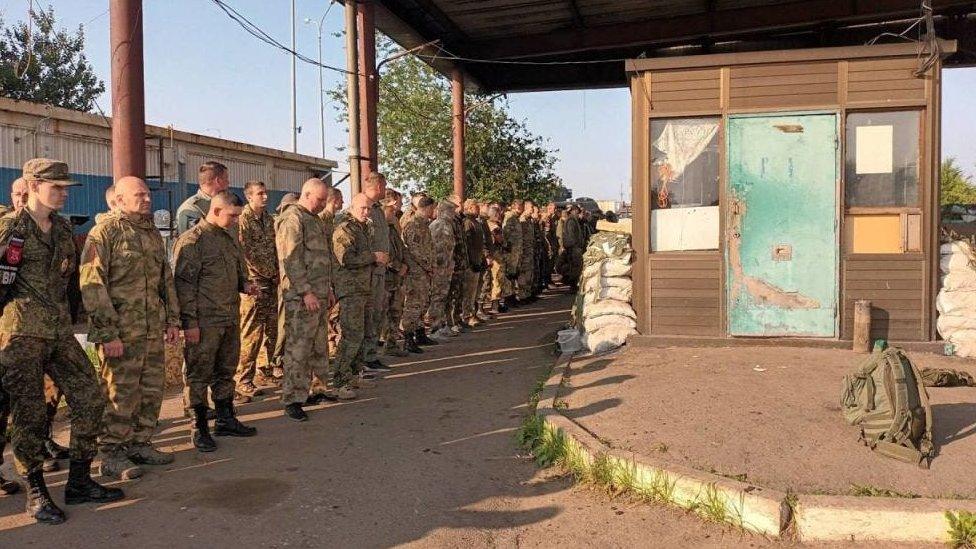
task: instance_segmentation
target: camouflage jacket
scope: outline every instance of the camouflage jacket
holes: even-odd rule
[[[429,227],[429,220],[423,215],[412,215],[403,226],[402,236],[404,243],[404,259],[409,269],[416,273],[424,272],[430,274],[433,267],[433,244]]]
[[[574,215],[568,215],[563,221],[563,226],[561,234],[560,243],[561,247],[567,249],[582,249],[584,246],[584,237],[580,222]]]
[[[369,240],[371,250],[375,252],[384,252],[389,253],[389,242],[388,225],[381,205],[377,201],[370,206],[368,214],[367,227],[367,233]]]
[[[89,342],[104,343],[119,339],[127,341],[142,339],[160,339],[167,327],[180,327],[178,300],[164,242],[150,216],[135,216],[118,213],[101,215],[87,238],[82,255],[80,279],[81,294],[89,319]]]
[[[554,214],[545,216],[543,219],[543,226],[545,237],[550,254],[558,252],[559,242],[557,230],[559,218],[558,214],[554,213]]]
[[[269,212],[263,212],[259,215],[248,204],[244,209],[239,219],[237,232],[248,275],[251,280],[263,288],[276,286],[278,281],[278,263],[275,240],[275,224]]]
[[[206,217],[210,207],[211,197],[207,195],[200,189],[196,194],[186,199],[179,207],[176,214],[176,229],[178,234],[182,234],[190,229],[200,221]]]
[[[47,234],[42,232],[26,208],[16,212],[11,212],[0,218],[0,255],[5,254],[11,237],[16,234],[24,238],[21,263],[15,280],[9,290],[7,301],[0,316],[0,333],[11,335],[21,335],[53,340],[73,336],[73,332],[68,300],[68,285],[77,268],[78,255],[69,222],[56,213],[51,214],[52,227]]]
[[[298,204],[287,207],[279,217],[277,226],[276,245],[278,254],[280,275],[280,295],[283,300],[300,300],[306,292],[312,292],[320,299],[327,299],[332,286],[333,268],[333,259],[331,242],[326,238],[325,229],[320,218]]]
[[[518,215],[511,211],[505,213],[502,225],[504,241],[503,248],[507,264],[513,267],[518,265],[522,252],[522,230]]]
[[[369,235],[369,229],[366,223],[358,221],[351,216],[336,227],[333,237],[333,250],[337,263],[335,286],[337,297],[343,297],[353,295],[368,295],[371,290],[371,278],[375,259]]]
[[[485,252],[486,256],[491,258],[495,257],[496,252],[494,239],[493,239],[489,220],[485,217],[479,215],[479,220],[482,227]]]
[[[534,257],[536,244],[535,235],[535,223],[531,218],[523,214],[519,219],[521,230],[521,252],[520,261],[525,261],[532,262]]]
[[[248,280],[240,248],[231,232],[209,223],[204,219],[178,238],[174,248],[174,274],[176,291],[180,305],[180,317],[183,328],[228,326],[237,324],[239,320],[240,294]]]
[[[455,239],[453,225],[453,220],[449,214],[442,214],[430,224],[430,233],[433,246],[433,269],[443,272],[446,271],[450,273],[453,272],[454,266],[453,261],[454,257]]]
[[[459,213],[452,217],[452,229],[455,237],[453,255],[455,272],[466,272],[470,267],[470,262],[467,247],[467,242],[464,236],[464,214]]]
[[[387,284],[387,289],[395,289],[401,280],[398,272],[405,263],[405,256],[404,244],[397,221],[392,222],[388,222],[388,226],[390,245],[390,262],[387,268],[386,276]]]
[[[468,254],[467,261],[468,268],[477,272],[481,272],[485,270],[486,264],[485,253],[485,229],[483,225],[482,220],[478,215],[468,215],[466,214],[464,218],[464,225],[463,234]]]

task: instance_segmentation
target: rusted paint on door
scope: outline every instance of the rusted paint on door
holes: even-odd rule
[[[726,252],[728,284],[728,324],[731,335],[754,336],[836,336],[837,293],[836,190],[838,169],[837,118],[832,114],[731,117],[728,126],[729,218]]]

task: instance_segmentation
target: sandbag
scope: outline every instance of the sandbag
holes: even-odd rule
[[[615,315],[636,319],[636,314],[631,306],[628,302],[624,301],[609,299],[605,299],[594,303],[584,309],[583,315],[585,319],[594,318],[602,316]]]
[[[637,333],[634,328],[621,326],[609,326],[590,333],[584,334],[584,339],[583,344],[593,353],[602,353],[610,351],[620,347],[625,344],[628,337]]]
[[[583,303],[586,305],[606,299],[610,299],[630,303],[632,302],[632,288],[611,287],[605,288],[596,288],[591,291],[586,292],[583,297]]]
[[[941,288],[947,291],[956,291],[961,290],[976,291],[976,270],[972,269],[956,269],[943,275],[941,281]]]
[[[961,269],[971,268],[972,262],[972,257],[968,253],[960,252],[952,252],[954,253],[940,255],[940,269],[943,274],[951,272],[954,270]]]
[[[636,329],[637,325],[636,320],[627,316],[613,315],[606,315],[597,317],[584,319],[583,326],[586,333],[592,333],[604,328],[610,327],[627,328]]]
[[[633,286],[633,281],[628,277],[600,277],[599,282],[599,286],[602,288],[612,287],[623,288],[632,290]]]
[[[970,291],[951,291],[943,289],[939,293],[936,300],[937,309],[941,315],[971,315],[976,313],[976,292]]]
[[[970,315],[958,315],[952,314],[948,315],[944,314],[938,316],[937,323],[937,327],[940,333],[950,334],[959,330],[976,330],[976,316]]]

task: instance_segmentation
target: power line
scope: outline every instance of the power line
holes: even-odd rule
[[[316,60],[300,53],[287,46],[276,39],[235,9],[222,0],[210,0],[215,4],[230,18],[243,28],[247,32],[256,38],[267,44],[293,55],[298,59],[306,63],[326,69],[344,74],[355,74],[360,76],[364,76],[357,72],[353,72],[342,68],[320,63]]]

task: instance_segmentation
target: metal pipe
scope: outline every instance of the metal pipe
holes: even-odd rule
[[[360,145],[358,75],[357,35],[356,12],[356,0],[345,0],[345,7],[346,49],[347,61],[347,90],[349,137],[349,163],[351,194],[355,195],[361,192],[360,156]]]
[[[461,69],[455,66],[452,70],[451,77],[452,103],[453,166],[453,184],[454,194],[460,206],[464,199],[465,161],[465,132],[466,114],[464,104],[464,78]]]
[[[143,37],[142,0],[112,0],[110,4],[111,79],[112,111],[113,116],[112,129],[113,176],[116,180],[126,176],[146,177]]]
[[[326,157],[326,146],[325,123],[324,106],[325,102],[323,68],[322,64],[323,60],[322,55],[322,31],[325,14],[318,24],[318,45],[319,77],[320,97],[319,101],[320,121],[321,159]]]
[[[292,52],[291,59],[291,118],[292,148],[293,152],[297,153],[298,138],[297,115],[297,87],[296,44],[296,0],[292,0],[291,5],[291,48]]]
[[[375,29],[375,6],[372,0],[359,0],[357,10],[359,62],[360,131],[361,173],[366,174],[378,170],[377,104],[378,100],[378,82],[376,64]]]

